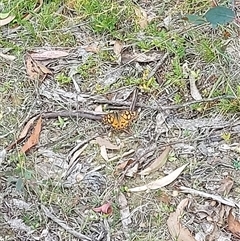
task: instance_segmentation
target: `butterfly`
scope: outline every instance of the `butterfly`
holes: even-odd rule
[[[102,119],[103,123],[107,124],[113,127],[114,129],[119,130],[125,129],[125,128],[129,126],[136,117],[137,116],[137,112],[133,111],[124,110],[124,111],[109,113],[105,115],[104,115]]]

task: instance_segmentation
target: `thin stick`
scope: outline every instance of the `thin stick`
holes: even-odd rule
[[[50,212],[48,208],[43,205],[41,205],[42,210],[44,211],[45,215],[53,221],[55,222],[69,233],[73,235],[75,237],[81,240],[93,241],[92,240],[91,238],[80,233],[76,231],[72,228],[67,225],[66,225],[64,221],[56,217]]]
[[[232,207],[237,207],[235,206],[239,207],[239,204],[238,204],[227,198],[222,198],[221,196],[217,195],[215,195],[207,193],[193,189],[182,186],[181,185],[180,190],[181,192],[185,193],[189,193],[195,195],[201,196],[206,198],[210,198],[217,201],[221,203]]]
[[[78,111],[58,111],[48,112],[44,112],[41,114],[42,118],[48,119],[53,118],[55,118],[59,116],[62,117],[80,117],[90,119],[97,120],[101,120],[104,113],[95,112],[95,111],[80,110]]]
[[[236,99],[236,97],[232,96],[219,96],[217,97],[209,98],[198,100],[191,101],[181,104],[166,106],[151,106],[139,103],[136,103],[136,107],[142,107],[140,108],[150,109],[158,111],[175,109],[179,109],[185,107],[190,106],[194,104],[209,102],[215,101],[223,99]],[[95,103],[112,105],[115,106],[131,106],[131,102],[112,101],[104,100],[94,100],[93,102]]]

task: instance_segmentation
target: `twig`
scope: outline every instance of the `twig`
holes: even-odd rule
[[[170,54],[166,53],[165,54],[162,58],[156,65],[152,70],[147,77],[147,79],[150,79],[153,75],[154,77],[154,75],[156,72],[163,64],[166,60],[169,55]]]
[[[239,207],[239,204],[238,204],[231,200],[227,198],[222,198],[221,196],[217,195],[215,195],[207,193],[193,189],[182,186],[181,185],[180,190],[181,192],[185,193],[189,193],[195,195],[201,196],[206,198],[210,198],[217,201],[221,203],[232,207],[237,207],[235,206]]]
[[[80,110],[76,111],[59,111],[43,112],[39,114],[35,114],[30,117],[29,120],[33,118],[37,118],[36,119],[41,116],[44,119],[51,119],[59,117],[80,117],[88,119],[97,120],[101,120],[104,114],[103,112],[98,112],[86,110]],[[27,120],[26,123],[28,122]]]
[[[101,120],[104,113],[97,112],[93,111],[83,110],[79,110],[77,111],[63,111],[49,112],[45,112],[41,113],[42,118],[48,119],[53,118],[55,118],[59,116],[62,117],[80,117],[90,119],[97,120]]]
[[[50,212],[48,208],[43,205],[41,205],[42,210],[44,211],[45,215],[53,221],[55,222],[69,233],[71,234],[75,237],[81,240],[84,240],[91,241],[93,240],[89,237],[76,231],[72,228],[67,225],[66,225],[64,221],[56,217]]]
[[[37,116],[40,116],[45,119],[48,119],[60,117],[80,117],[95,120],[101,120],[104,114],[105,113],[92,111],[81,109],[83,110],[73,111],[59,111],[47,112],[43,112],[40,114],[33,115],[30,119]],[[218,96],[220,97],[216,97],[199,100],[190,101],[182,104],[167,106],[160,106],[154,107],[156,106],[151,106],[139,103],[136,103],[137,108],[138,107],[155,110],[160,111],[164,110],[177,109],[189,106],[194,104],[201,103],[210,102],[222,99],[236,99],[236,97],[232,96]],[[132,103],[132,102],[111,101],[105,100],[94,100],[93,103],[106,104],[112,105],[115,106],[126,106],[130,107]]]
[[[236,99],[236,97],[232,96],[217,96],[219,97],[208,98],[200,100],[197,100],[186,102],[182,104],[167,106],[151,106],[139,103],[136,103],[136,107],[142,107],[140,108],[150,109],[158,111],[175,109],[179,109],[185,107],[190,106],[194,104],[210,102],[219,100],[224,99]],[[131,106],[131,102],[112,101],[104,100],[94,100],[93,102],[95,103],[112,105],[115,106]]]
[[[114,156],[114,157],[108,160],[108,162],[112,162],[124,157],[125,157],[135,152],[136,151],[132,149],[130,150],[129,151],[124,153],[121,155]]]

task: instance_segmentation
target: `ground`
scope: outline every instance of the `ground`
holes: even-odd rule
[[[240,122],[239,118],[240,102],[239,61],[240,57],[238,20],[213,28],[211,24],[195,25],[185,19],[187,14],[203,14],[211,8],[216,1],[171,1],[95,0],[13,1],[2,0],[0,4],[0,15],[2,19],[14,16],[12,20],[5,24],[1,21],[0,56],[1,75],[0,80],[0,221],[0,240],[128,240],[135,241],[198,240],[239,240],[238,218],[240,153]],[[238,10],[236,5],[228,5],[228,1],[217,1],[221,5]],[[135,189],[144,185],[148,186],[142,192]],[[231,212],[237,218],[231,221]],[[146,184],[159,180],[151,185]]]

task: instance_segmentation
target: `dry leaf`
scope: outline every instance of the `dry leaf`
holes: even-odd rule
[[[168,205],[169,205],[171,201],[171,197],[169,196],[165,193],[161,192],[159,195],[161,196],[157,197],[158,200]]]
[[[123,48],[123,45],[120,41],[116,40],[114,44],[113,50],[116,55],[119,56],[120,55]]]
[[[196,81],[197,73],[196,73],[193,71],[191,71],[189,76],[190,88],[191,96],[192,96],[194,100],[201,100],[202,98],[202,97],[196,85]]]
[[[227,198],[222,198],[221,196],[217,195],[215,195],[204,192],[189,188],[182,186],[181,187],[180,185],[179,190],[181,190],[181,192],[188,193],[195,195],[196,195],[210,199],[212,199],[218,201],[218,202],[223,204],[226,205],[233,207],[235,207],[239,205],[235,202]]]
[[[232,208],[229,212],[228,219],[228,228],[234,236],[240,238],[240,222],[234,218],[233,214],[232,213]]]
[[[38,80],[40,79],[41,81],[44,80],[47,74],[52,74],[52,72],[46,67],[40,63],[36,61],[35,61],[30,57],[32,56],[27,55],[26,60],[26,70],[31,79]]]
[[[164,27],[168,30],[170,29],[172,21],[172,16],[170,15],[165,18],[163,20]]]
[[[123,228],[126,229],[127,229],[129,224],[131,224],[130,212],[126,197],[125,197],[123,193],[120,192],[118,197],[118,201],[120,210],[120,214]]]
[[[169,115],[170,114],[165,111],[161,111],[163,112],[159,112],[156,117],[156,123],[157,127],[155,128],[160,129],[161,129],[161,128]]]
[[[16,59],[16,56],[4,54],[2,53],[0,53],[0,57],[1,57],[7,60],[12,61]]]
[[[141,29],[145,29],[147,27],[148,23],[148,19],[146,11],[144,9],[136,7],[135,9],[135,13],[137,18],[136,19],[137,24],[139,25]]]
[[[167,185],[174,181],[181,173],[188,164],[186,164],[181,167],[177,169],[168,175],[160,179],[154,181],[148,184],[141,186],[133,188],[130,188],[129,191],[132,192],[144,191],[149,189],[153,190],[158,189]]]
[[[96,112],[103,112],[104,114],[102,107],[102,105],[98,105],[94,110]]]
[[[184,241],[196,241],[196,240],[191,234],[189,230],[183,227],[182,226],[180,222],[180,217],[182,216],[184,208],[187,206],[189,200],[186,198],[181,201],[177,207],[176,211],[170,214],[168,219],[167,222],[168,228],[173,240]]]
[[[133,54],[126,51],[124,51],[121,56],[122,62],[124,64],[128,63],[129,62],[137,62],[144,63],[157,61],[161,59],[162,59],[163,55],[161,52],[157,51],[150,51],[145,53]]]
[[[100,146],[100,153],[104,160],[107,161],[109,160],[106,148],[105,146]]]
[[[162,53],[161,53],[158,51],[152,51],[150,52],[139,54],[135,57],[135,61],[142,63],[151,62],[160,60],[163,56]]]
[[[129,159],[129,160],[123,162],[116,166],[116,170],[118,171],[123,170],[128,166],[134,162],[134,160],[133,159]]]
[[[116,54],[117,58],[117,62],[120,66],[121,62],[121,53],[123,48],[123,44],[119,41],[117,41],[119,40],[115,41],[113,49],[115,54]]]
[[[227,177],[222,180],[222,184],[219,189],[219,193],[220,193],[225,196],[228,195],[231,190],[234,183],[232,179],[229,177]]]
[[[32,134],[31,135],[27,141],[21,149],[21,152],[24,153],[25,153],[29,150],[39,142],[39,137],[40,135],[42,122],[42,118],[40,117],[37,122]]]
[[[22,141],[26,136],[27,135],[29,130],[32,126],[35,121],[35,120],[39,118],[39,116],[34,116],[36,117],[33,117],[27,122],[19,136],[18,139],[7,147],[6,150],[10,150],[11,149],[16,145]]]
[[[69,53],[65,51],[55,50],[49,50],[51,51],[46,51],[34,53],[32,53],[29,55],[33,58],[32,59],[41,61],[42,60],[52,59],[56,59],[68,56],[69,54]]]
[[[92,209],[96,212],[98,212],[110,215],[112,214],[113,210],[110,202],[108,202],[99,207],[95,208]]]
[[[11,15],[9,16],[4,19],[0,19],[0,27],[8,24],[16,17],[12,15]]]
[[[37,61],[35,61],[37,65],[42,72],[42,73],[47,74],[52,74],[52,71],[51,71],[46,67]]]
[[[98,46],[98,44],[92,44],[90,45],[89,45],[85,47],[82,47],[86,50],[84,51],[95,53],[99,53],[100,49]]]
[[[115,150],[119,150],[120,148],[120,147],[113,144],[108,140],[100,137],[97,137],[96,140],[97,144],[99,144],[99,146],[105,146],[107,150],[108,149]]]
[[[38,73],[36,71],[37,69],[34,62],[33,61],[30,57],[26,57],[26,69],[27,73],[30,77],[32,79],[37,79],[38,77]]]
[[[125,175],[125,176],[129,177],[133,177],[137,174],[139,166],[139,163],[136,163],[133,167],[128,170],[127,171]]]
[[[171,149],[169,145],[162,153],[159,157],[155,159],[153,163],[145,169],[140,172],[139,174],[142,175],[149,175],[149,173],[150,173],[157,170],[163,166],[166,162],[170,151]]]
[[[189,68],[187,63],[184,63],[182,67],[182,69],[184,77],[189,79],[190,86],[190,90],[192,98],[195,100],[201,100],[202,98],[202,97],[198,89],[197,90],[196,81],[199,75],[199,70],[195,72],[196,71],[194,71]]]

